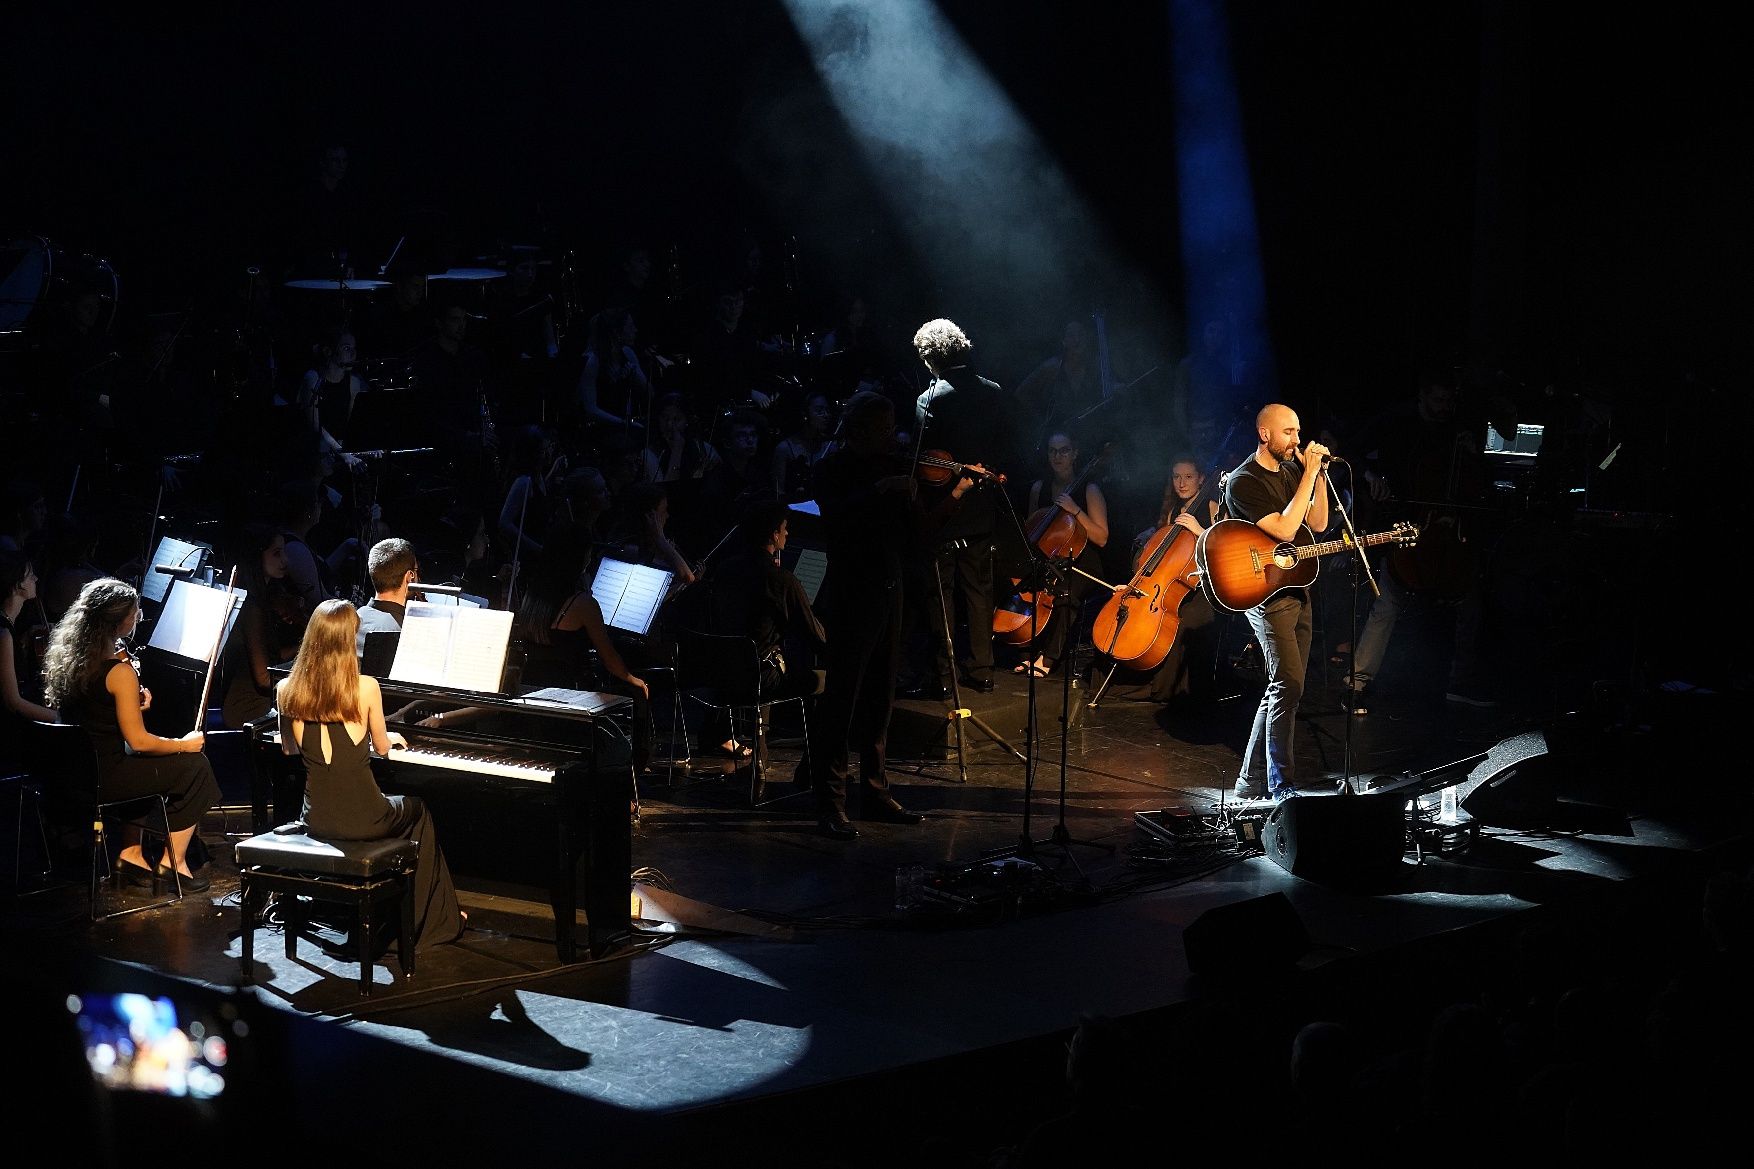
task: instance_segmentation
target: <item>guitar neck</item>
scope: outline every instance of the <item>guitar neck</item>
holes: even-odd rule
[[[1343,535],[1338,539],[1296,546],[1296,556],[1298,560],[1309,559],[1345,550],[1355,546],[1354,541]],[[1356,545],[1368,548],[1395,538],[1397,534],[1394,530],[1366,535],[1356,542]]]

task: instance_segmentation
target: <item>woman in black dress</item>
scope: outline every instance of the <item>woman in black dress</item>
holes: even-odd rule
[[[418,841],[419,849],[413,889],[417,950],[457,940],[466,925],[430,814],[419,797],[382,794],[370,767],[370,754],[385,756],[408,745],[402,737],[387,730],[381,693],[377,679],[359,674],[355,649],[359,613],[345,600],[326,600],[312,614],[289,676],[276,686],[282,751],[305,758],[306,783],[302,817],[312,838],[336,840],[371,840],[401,838]]]
[[[246,598],[228,638],[221,671],[224,680],[222,715],[225,729],[236,730],[271,713],[273,688],[269,668],[290,659],[297,649],[299,633],[308,613],[287,585],[288,569],[285,534],[275,525],[252,523],[245,526],[237,543],[237,587]]]
[[[121,639],[132,633],[140,615],[138,592],[122,580],[104,578],[87,584],[52,633],[44,673],[45,699],[66,721],[81,725],[89,735],[97,760],[101,790],[106,801],[161,793],[167,796],[168,850],[157,866],[158,879],[167,879],[174,865],[184,891],[202,892],[210,886],[210,878],[193,874],[187,854],[202,816],[220,801],[221,793],[204,750],[204,735],[199,728],[172,740],[148,732],[142,716],[152,702]],[[154,878],[153,866],[143,854],[137,825],[129,825],[116,865],[117,875],[135,884],[150,885]]]
[[[1101,549],[1107,542],[1109,533],[1106,500],[1098,482],[1088,478],[1076,495],[1069,493],[1079,475],[1077,444],[1069,433],[1062,430],[1049,434],[1047,448],[1050,478],[1035,481],[1030,488],[1027,514],[1032,516],[1043,507],[1056,507],[1070,516],[1086,538],[1083,549],[1071,563],[1091,576],[1066,570],[1069,597],[1054,604],[1038,640],[1038,655],[1017,665],[1013,672],[1046,677],[1064,654],[1068,636],[1080,612],[1080,606],[1095,584],[1089,577],[1101,575]]]
[[[1214,699],[1217,641],[1216,612],[1202,590],[1193,588],[1180,602],[1176,639],[1152,678],[1149,694],[1152,700],[1163,704],[1185,696],[1197,703],[1209,703]],[[1157,524],[1139,534],[1134,543],[1133,570],[1136,574],[1150,540],[1167,526],[1177,525],[1196,537],[1218,520],[1218,500],[1204,490],[1208,480],[1193,457],[1184,455],[1173,462]]]

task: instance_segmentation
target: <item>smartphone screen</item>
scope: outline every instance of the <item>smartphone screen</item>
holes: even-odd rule
[[[225,1091],[233,1041],[247,1034],[247,1026],[237,1019],[225,1020],[204,1010],[180,1004],[168,997],[143,994],[98,992],[67,997],[67,1009],[74,1015],[82,1038],[86,1062],[98,1083],[112,1090],[197,1099],[216,1099]]]

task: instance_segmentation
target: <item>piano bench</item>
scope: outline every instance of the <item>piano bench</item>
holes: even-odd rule
[[[286,957],[296,958],[297,939],[304,925],[299,898],[352,906],[355,911],[361,997],[372,993],[374,907],[389,902],[399,913],[398,953],[403,977],[413,977],[415,959],[413,898],[407,895],[418,852],[418,842],[398,838],[366,841],[329,841],[314,839],[289,825],[236,843],[234,854],[240,877],[242,914],[241,959],[243,980],[247,984],[253,980],[255,923],[270,893],[282,894]]]

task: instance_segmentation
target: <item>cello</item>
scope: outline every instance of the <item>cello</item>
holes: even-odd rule
[[[1171,521],[1151,537],[1141,554],[1139,566],[1128,586],[1108,599],[1094,620],[1091,645],[1115,662],[1140,671],[1155,669],[1167,656],[1173,646],[1180,626],[1179,607],[1189,594],[1200,587],[1200,574],[1194,559],[1198,536],[1187,528]],[[1199,491],[1184,509],[1184,513],[1206,508],[1212,490],[1219,482],[1216,464]]]
[[[1012,577],[1010,598],[994,607],[993,635],[1007,645],[1026,646],[1032,643],[1047,626],[1052,614],[1053,596],[1049,589],[1026,587],[1022,577]],[[1051,561],[1073,561],[1082,553],[1088,542],[1088,536],[1075,517],[1051,500],[1031,514],[1025,526],[1028,545]],[[1111,439],[1060,494],[1074,494],[1083,488],[1107,457],[1115,444]],[[1107,582],[1097,581],[1107,589]]]

